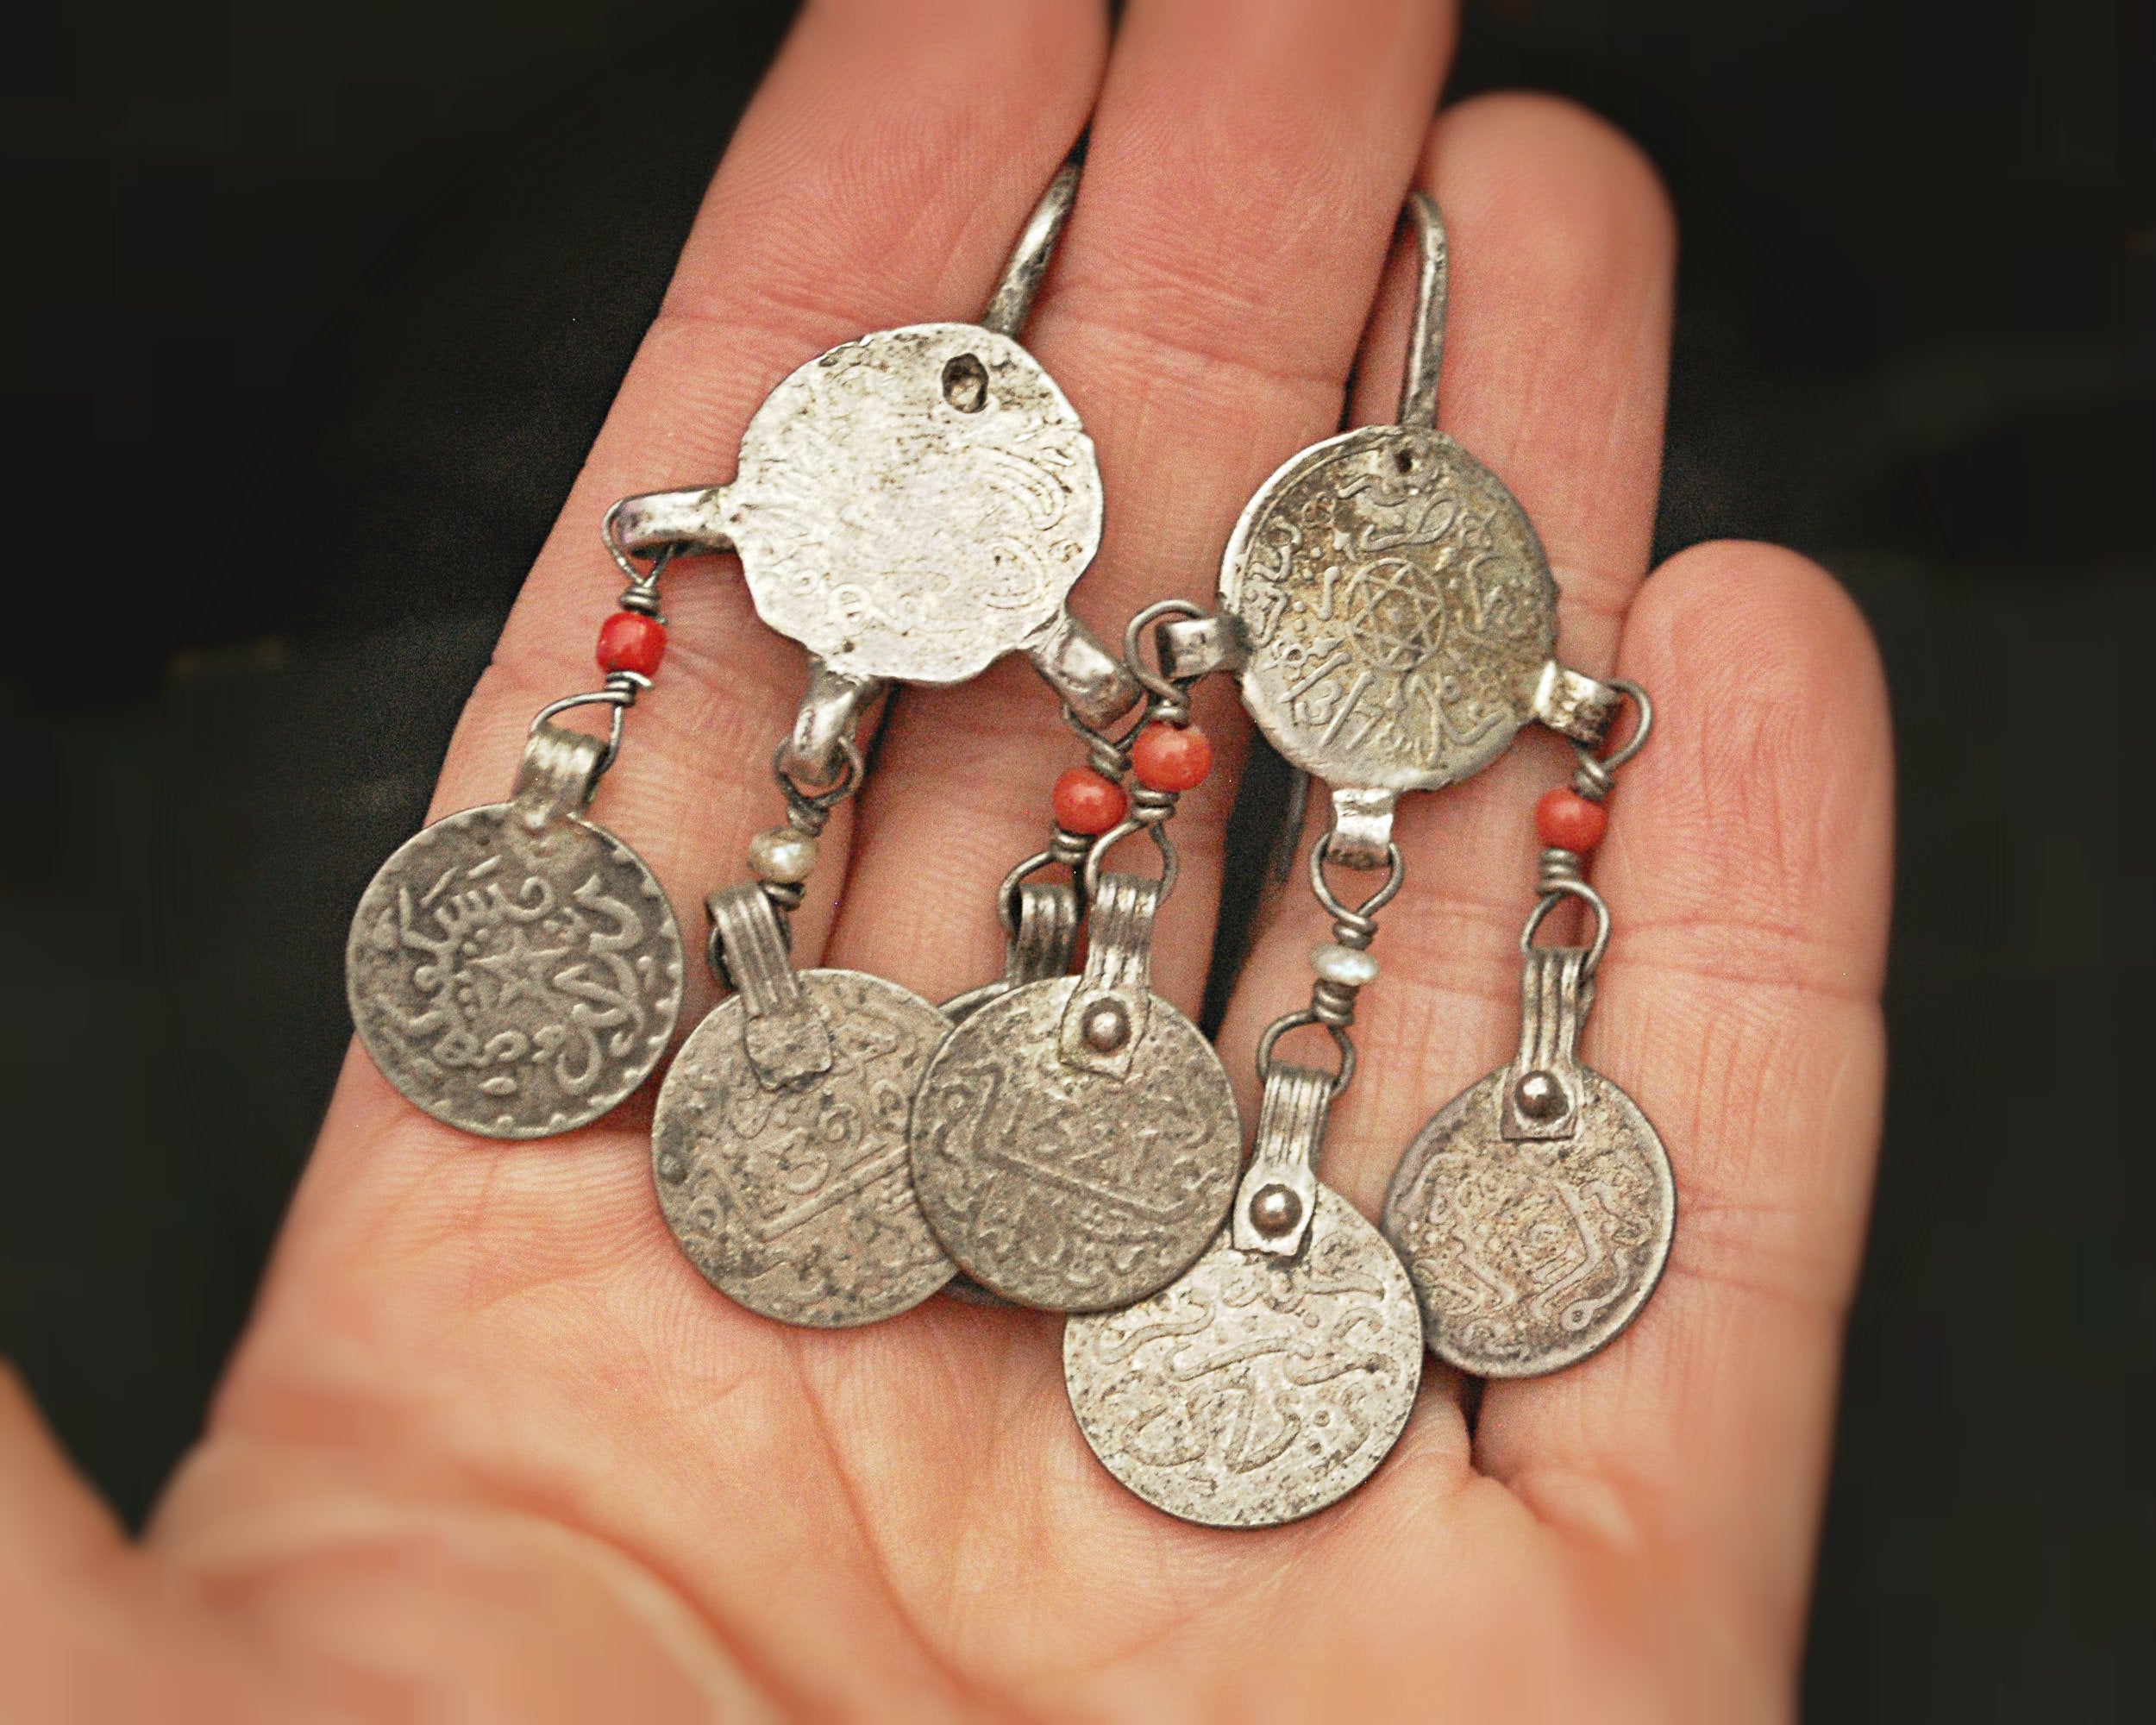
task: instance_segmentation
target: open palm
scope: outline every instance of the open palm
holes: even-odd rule
[[[1674,235],[1653,176],[1618,136],[1549,100],[1485,97],[1431,122],[1452,27],[1432,4],[1132,0],[1111,47],[1102,8],[1077,0],[833,0],[810,7],[737,133],[654,328],[454,739],[436,813],[503,797],[531,712],[588,677],[587,643],[619,585],[594,528],[614,496],[725,478],[748,414],[805,357],[870,328],[975,315],[1031,203],[1091,116],[1091,152],[1076,212],[1027,335],[1099,444],[1110,509],[1106,546],[1075,605],[1106,636],[1156,597],[1205,599],[1239,505],[1283,458],[1351,418],[1389,418],[1404,342],[1408,282],[1387,250],[1403,194],[1420,181],[1445,207],[1455,258],[1441,421],[1509,484],[1539,525],[1562,589],[1564,657],[1653,690],[1657,740],[1625,776],[1595,876],[1619,919],[1586,1054],[1643,1104],[1672,1151],[1682,1213],[1667,1278],[1639,1324],[1599,1357],[1550,1379],[1491,1386],[1470,1425],[1460,1382],[1432,1365],[1401,1444],[1363,1490],[1307,1522],[1254,1534],[1185,1527],[1127,1495],[1087,1451],[1064,1397],[1058,1319],[943,1299],[859,1332],[787,1329],[739,1309],[702,1282],[661,1222],[649,1182],[648,1091],[595,1128],[536,1145],[467,1139],[406,1107],[361,1056],[350,1059],[254,1318],[202,1441],[131,1550],[53,1454],[17,1391],[0,1399],[0,1701],[35,1717],[635,1719],[740,1715],[1739,1719],[1787,1712],[1879,1108],[1890,757],[1877,669],[1862,624],[1831,581],[1789,553],[1727,544],[1688,550],[1644,584],[1659,456]],[[973,686],[893,699],[866,794],[835,820],[794,937],[797,960],[866,969],[941,1000],[1000,971],[994,884],[1044,833],[1049,787],[1081,755],[1030,670],[1007,661]],[[1407,888],[1387,915],[1361,1019],[1362,1075],[1334,1113],[1324,1175],[1368,1214],[1422,1120],[1510,1053],[1536,793],[1560,781],[1565,750],[1540,737],[1467,786],[1402,808]],[[744,841],[780,813],[767,764],[802,685],[803,656],[760,626],[730,565],[686,562],[667,577],[673,651],[594,812],[649,859],[680,908],[741,875]],[[1186,865],[1158,936],[1156,986],[1194,1009],[1222,887],[1223,829],[1248,728],[1217,682],[1198,705],[1224,765],[1177,820]],[[1305,994],[1319,913],[1294,894],[1263,920],[1220,1038],[1249,1120],[1257,1032]]]

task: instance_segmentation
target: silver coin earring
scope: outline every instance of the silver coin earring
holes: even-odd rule
[[[622,746],[624,715],[658,668],[667,636],[656,593],[664,561],[636,572],[599,638],[604,687],[552,703],[532,721],[511,800],[454,812],[427,827],[391,855],[362,894],[347,941],[346,991],[355,1028],[374,1063],[407,1100],[437,1120],[476,1136],[525,1140],[566,1132],[599,1119],[637,1088],[661,1057],[675,1026],[682,994],[682,946],[675,917],[658,881],[635,852],[585,812]],[[561,713],[590,704],[609,708],[609,733],[603,740],[554,722]]]
[[[1309,882],[1332,924],[1333,939],[1313,950],[1311,1004],[1272,1023],[1257,1048],[1263,1098],[1253,1151],[1225,1227],[1191,1271],[1153,1297],[1118,1313],[1071,1320],[1065,1335],[1066,1383],[1081,1429],[1108,1471],[1144,1500],[1181,1518],[1215,1526],[1268,1527],[1316,1512],[1355,1489],[1376,1470],[1405,1429],[1420,1378],[1425,1339],[1413,1285],[1392,1245],[1316,1176],[1329,1111],[1356,1073],[1352,1027],[1359,990],[1377,980],[1376,915],[1401,889],[1405,871],[1391,825],[1400,794],[1455,783],[1494,761],[1530,718],[1591,745],[1602,741],[1623,695],[1556,660],[1557,590],[1531,522],[1498,479],[1435,424],[1449,269],[1446,237],[1436,204],[1415,191],[1405,211],[1419,246],[1419,292],[1397,423],[1351,430],[1295,455],[1262,486],[1244,510],[1223,555],[1219,616],[1162,629],[1162,669],[1172,677],[1233,669],[1253,721],[1293,767],[1332,782],[1332,819],[1310,853]],[[1331,1073],[1276,1058],[1282,1037],[1313,1026],[1332,1037],[1338,1062]],[[1334,894],[1326,869],[1385,872],[1376,891],[1352,906]]]
[[[1430,1350],[1465,1373],[1512,1378],[1550,1372],[1583,1360],[1617,1337],[1645,1306],[1663,1271],[1674,1234],[1676,1194],[1667,1153],[1648,1119],[1620,1088],[1579,1060],[1577,1048],[1611,932],[1609,908],[1583,873],[1584,857],[1599,845],[1614,773],[1645,743],[1653,709],[1639,685],[1618,681],[1639,712],[1632,737],[1605,761],[1583,747],[1571,787],[1551,791],[1538,806],[1539,897],[1522,933],[1521,1032],[1515,1059],[1447,1104],[1413,1141],[1393,1177],[1383,1212],[1383,1230],[1405,1260],[1420,1298]],[[1567,898],[1583,902],[1594,920],[1588,946],[1538,946],[1537,931]]]
[[[1094,1311],[1125,1305],[1158,1289],[1188,1267],[1217,1229],[1232,1195],[1240,1160],[1240,1132],[1231,1085],[1216,1054],[1195,1026],[1150,988],[1153,923],[1179,872],[1169,825],[1180,796],[1210,774],[1212,745],[1190,721],[1188,688],[1142,665],[1139,640],[1149,624],[1197,608],[1172,599],[1142,611],[1125,630],[1125,662],[1149,693],[1145,712],[1119,742],[1091,734],[1093,764],[1065,775],[1056,796],[1058,828],[1051,849],[1013,870],[1006,894],[1050,892],[1025,875],[1077,851],[1091,828],[1077,870],[1089,944],[1082,975],[1031,980],[975,1002],[936,1056],[914,1105],[910,1140],[916,1190],[931,1227],[974,1283],[1011,1302],[1053,1311]],[[1156,880],[1106,869],[1106,856],[1122,840],[1144,832],[1158,849],[1163,871]],[[1136,787],[1126,794],[1115,781],[1126,765]]]
[[[818,836],[836,804],[859,790],[866,766],[854,736],[864,707],[892,682],[953,685],[1011,651],[1025,652],[1071,709],[1106,724],[1137,699],[1124,666],[1069,615],[1066,596],[1099,547],[1103,501],[1094,448],[1059,386],[1016,340],[1077,192],[1076,165],[1059,172],[1029,223],[979,323],[927,323],[862,336],[808,361],[780,383],[750,420],[730,484],[631,498],[617,506],[614,530],[625,554],[735,550],[761,617],[811,652],[810,687],[774,764],[789,820],[751,841],[749,881],[711,895],[713,969],[736,992],[690,1034],[661,1089],[653,1132],[654,1176],[661,1209],[685,1253],[714,1286],[749,1309],[792,1324],[843,1328],[898,1315],[943,1287],[956,1271],[916,1203],[906,1151],[915,1089],[951,1026],[942,1011],[895,984],[849,969],[793,969],[788,923],[816,862]]]

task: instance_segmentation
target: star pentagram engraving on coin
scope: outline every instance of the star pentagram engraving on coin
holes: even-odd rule
[[[1063,1340],[1066,1383],[1081,1431],[1109,1472],[1148,1503],[1187,1521],[1218,1527],[1268,1527],[1315,1513],[1361,1484],[1391,1450],[1411,1414],[1420,1375],[1422,1327],[1407,1274],[1382,1236],[1335,1192],[1320,1185],[1307,1245],[1294,1259],[1236,1250],[1225,1229],[1192,1269],[1152,1297],[1122,1310],[1069,1319]]]
[[[408,1101],[449,1125],[489,1138],[530,1138],[566,1132],[602,1116],[636,1088],[654,1068],[672,1035],[682,994],[682,953],[677,925],[661,887],[636,855],[602,828],[557,810],[536,816],[517,804],[495,804],[461,812],[428,827],[391,856],[362,895],[347,943],[348,997],[357,1032],[377,1065]]]
[[[1371,426],[1302,451],[1268,480],[1245,509],[1225,555],[1220,581],[1222,608],[1237,618],[1250,654],[1242,678],[1246,703],[1269,739],[1291,762],[1335,784],[1397,791],[1438,787],[1467,776],[1496,756],[1535,711],[1537,687],[1555,648],[1557,592],[1531,523],[1497,478],[1443,433],[1401,426]]]
[[[653,1125],[653,1170],[661,1211],[686,1255],[714,1286],[748,1308],[788,1323],[845,1328],[894,1316],[936,1293],[955,1272],[915,1203],[907,1154],[907,1121],[917,1085],[950,1025],[940,1011],[896,984],[849,969],[800,971],[799,988],[831,1032],[830,1068],[776,1087],[761,1082],[743,1044],[744,1002],[738,994],[721,1003],[685,1042],[663,1084]]]
[[[1502,1101],[1513,1070],[1506,1067],[1453,1100],[1420,1133],[1396,1170],[1383,1210],[1383,1230],[1407,1264],[1420,1302],[1432,1352],[1463,1371],[1482,1377],[1525,1377],[1552,1371],[1586,1358],[1618,1335],[1648,1302],[1665,1263],[1674,1232],[1676,1195],[1666,1153],[1651,1125],[1623,1090],[1591,1069],[1581,1068],[1582,1097],[1573,1135],[1555,1140],[1507,1140],[1502,1134]]]

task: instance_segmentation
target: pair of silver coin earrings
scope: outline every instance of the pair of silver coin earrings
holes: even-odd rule
[[[1499,480],[1434,425],[1446,288],[1446,241],[1435,204],[1411,197],[1420,283],[1399,422],[1344,432],[1294,455],[1250,500],[1225,551],[1216,611],[1169,599],[1133,617],[1117,654],[1070,617],[1067,596],[1099,547],[1104,502],[1094,446],[1058,386],[1017,339],[1078,189],[1075,163],[1056,175],[979,321],[873,332],[813,359],[779,384],[748,425],[732,483],[624,499],[604,526],[628,585],[599,643],[604,687],[553,704],[535,718],[511,800],[446,817],[395,852],[362,896],[347,951],[353,1018],[375,1063],[413,1104],[455,1127],[494,1138],[539,1138],[589,1124],[639,1087],[671,1044],[683,993],[680,928],[649,869],[586,812],[666,645],[657,584],[677,557],[733,550],[763,621],[809,651],[809,687],[773,764],[787,819],[751,841],[747,881],[711,894],[709,962],[730,994],[685,1040],[660,1089],[651,1139],[658,1204],[683,1251],[717,1289],[768,1319],[836,1329],[894,1317],[942,1289],[1066,1314],[1065,1375],[1078,1426],[1111,1475],[1160,1509],[1209,1526],[1270,1526],[1322,1509],[1368,1477],[1407,1425],[1426,1348],[1471,1375],[1527,1376],[1572,1364],[1608,1342],[1645,1304],[1668,1254],[1676,1205],[1666,1153],[1637,1106],[1578,1057],[1611,919],[1584,873],[1616,771],[1646,741],[1652,711],[1637,686],[1589,679],[1556,659],[1556,588],[1531,523]],[[1055,692],[1087,756],[1057,782],[1049,840],[1001,885],[1006,975],[938,1007],[873,975],[793,966],[788,934],[832,808],[862,787],[861,717],[889,685],[962,683],[1008,652],[1025,652]],[[1391,821],[1401,794],[1449,786],[1490,763],[1531,719],[1578,744],[1577,769],[1539,804],[1539,894],[1522,934],[1521,1032],[1515,1058],[1444,1107],[1407,1148],[1376,1228],[1316,1176],[1329,1113],[1356,1073],[1352,1025],[1381,913],[1405,881]],[[1212,765],[1189,691],[1213,673],[1235,675],[1252,719],[1290,764],[1332,787],[1331,818],[1309,853],[1309,882],[1332,922],[1308,1004],[1273,1023],[1257,1051],[1263,1101],[1249,1157],[1226,1071],[1198,1027],[1150,988],[1152,927],[1178,874],[1171,818]],[[1567,898],[1587,907],[1588,944],[1542,946],[1537,932]],[[1312,1028],[1332,1040],[1330,1070],[1278,1058],[1282,1038]],[[1157,874],[1111,869],[1110,852],[1139,834],[1152,841]],[[1358,905],[1336,896],[1329,870],[1382,875]],[[585,703],[609,708],[604,739],[557,722]],[[1605,752],[1627,703],[1630,737]]]

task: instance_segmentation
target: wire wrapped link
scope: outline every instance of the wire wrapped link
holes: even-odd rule
[[[1638,714],[1637,726],[1624,743],[1604,757],[1598,756],[1586,745],[1578,745],[1576,762],[1571,780],[1571,788],[1582,798],[1598,804],[1607,800],[1614,786],[1614,772],[1633,758],[1645,744],[1653,725],[1653,706],[1643,687],[1630,680],[1611,679],[1608,686],[1622,693],[1633,704]]]
[[[1580,853],[1564,849],[1553,847],[1542,850],[1539,857],[1537,889],[1539,895],[1570,892],[1586,884],[1583,869],[1584,860]]]
[[[1612,937],[1612,919],[1607,904],[1587,878],[1585,856],[1571,849],[1552,846],[1541,850],[1538,858],[1537,900],[1520,938],[1522,953],[1532,956],[1538,931],[1554,910],[1570,898],[1584,905],[1593,919],[1593,933],[1582,961],[1582,975],[1589,989]],[[1626,740],[1606,756],[1599,756],[1582,744],[1570,783],[1574,794],[1597,805],[1606,800],[1614,787],[1615,772],[1636,756],[1648,739],[1654,720],[1652,703],[1639,683],[1613,678],[1608,686],[1620,692],[1636,709],[1637,724]]]
[[[1142,718],[1132,724],[1120,739],[1112,738],[1089,725],[1066,702],[1061,709],[1064,723],[1087,744],[1088,767],[1103,777],[1119,783],[1129,771],[1128,745],[1144,721]]]
[[[548,704],[534,717],[527,736],[536,736],[543,726],[561,713],[586,706],[605,705],[610,707],[608,738],[593,775],[595,782],[616,761],[624,737],[625,712],[653,683],[649,675],[622,668],[606,673],[600,689],[576,693]],[[663,548],[648,572],[638,570],[615,545],[612,536],[615,511],[609,510],[605,531],[617,561],[631,579],[618,601],[620,609],[637,612],[663,624],[657,596],[659,579],[673,558],[675,547]]]
[[[1313,1021],[1326,1026],[1344,1028],[1352,1025],[1359,986],[1321,978],[1313,987],[1309,1011]]]
[[[1363,983],[1321,975],[1313,985],[1309,1007],[1275,1020],[1260,1039],[1257,1065],[1262,1083],[1269,1080],[1274,1069],[1273,1049],[1279,1038],[1294,1029],[1313,1026],[1323,1027],[1332,1036],[1341,1063],[1332,1081],[1332,1095],[1337,1098],[1352,1079],[1357,1057],[1350,1034]],[[1333,945],[1354,953],[1367,950],[1378,930],[1376,914],[1397,895],[1405,881],[1404,862],[1397,844],[1388,845],[1386,880],[1358,906],[1348,906],[1334,894],[1324,873],[1331,833],[1321,835],[1312,849],[1308,875],[1313,894],[1332,919]]]

